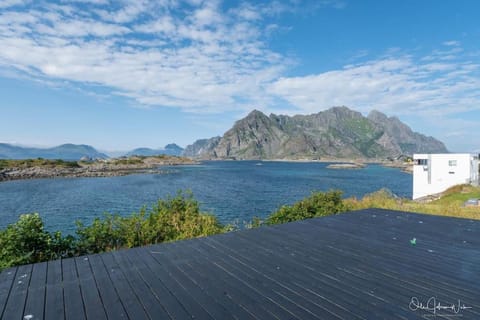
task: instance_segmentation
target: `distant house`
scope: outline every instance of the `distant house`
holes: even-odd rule
[[[464,184],[471,184],[478,185],[479,181],[479,155],[467,154],[453,154],[414,154],[413,159],[414,163],[413,174],[413,200],[418,199],[423,197],[440,193],[455,185]]]

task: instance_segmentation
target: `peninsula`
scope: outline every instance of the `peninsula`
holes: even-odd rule
[[[42,178],[69,177],[100,177],[121,176],[136,173],[161,173],[165,171],[161,167],[176,165],[185,165],[196,164],[196,161],[183,157],[160,155],[162,156],[137,156],[116,158],[79,161],[52,160],[39,158],[35,159],[17,160],[0,160],[0,181]]]

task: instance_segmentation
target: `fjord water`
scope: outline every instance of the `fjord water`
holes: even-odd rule
[[[199,165],[166,167],[163,174],[136,174],[118,177],[96,178],[62,178],[12,181],[0,183],[0,229],[16,221],[21,213],[38,212],[44,219],[47,229],[72,233],[75,228],[75,221],[80,220],[88,223],[105,212],[116,213],[124,215],[139,211],[142,206],[150,207],[159,199],[170,195],[174,196],[178,190],[191,190],[196,198],[201,204],[201,209],[217,215],[223,223],[236,223],[241,225],[255,216],[263,218],[284,204],[291,204],[307,196],[313,191],[343,190],[345,197],[360,197],[385,187],[398,196],[411,198],[412,176],[397,169],[373,165],[357,170],[338,170],[326,168],[329,163],[320,163],[236,161],[209,161]]]

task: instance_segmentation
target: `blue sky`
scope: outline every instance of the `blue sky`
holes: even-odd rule
[[[185,146],[197,139],[221,135],[237,120],[253,109],[289,115],[315,113],[333,106],[345,105],[366,115],[374,109],[399,118],[415,130],[442,140],[450,151],[480,152],[480,42],[479,1],[427,0],[420,1],[366,0],[285,1],[117,0],[1,0],[0,5],[0,141],[24,145],[51,146],[69,142],[89,144],[101,150],[127,150],[142,146],[158,148],[172,142]]]

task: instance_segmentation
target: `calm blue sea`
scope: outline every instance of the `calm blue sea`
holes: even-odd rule
[[[87,223],[106,212],[128,215],[144,206],[150,207],[160,198],[175,194],[179,190],[191,190],[196,199],[200,201],[202,209],[218,216],[222,222],[243,224],[254,216],[265,217],[284,204],[291,204],[307,196],[313,191],[327,191],[331,189],[341,189],[346,197],[355,196],[360,197],[385,187],[401,197],[411,197],[412,176],[402,172],[398,169],[372,165],[360,170],[342,170],[326,169],[327,163],[260,162],[252,161],[215,161],[202,163],[201,165],[168,167],[166,174],[139,174],[120,177],[96,178],[64,178],[12,181],[0,183],[0,229],[16,221],[21,213],[38,212],[44,219],[47,229],[72,233],[75,228],[75,221],[79,219]]]

